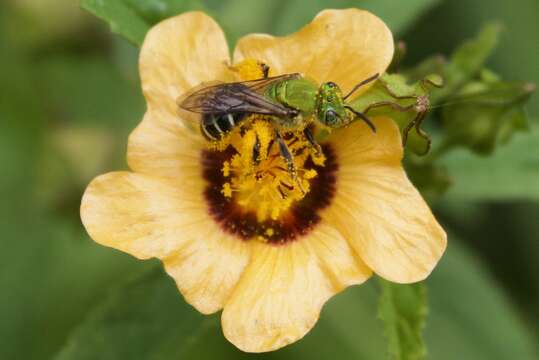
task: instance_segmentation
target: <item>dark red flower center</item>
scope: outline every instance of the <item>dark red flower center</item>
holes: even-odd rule
[[[255,212],[247,209],[238,203],[235,196],[224,196],[223,187],[230,179],[224,176],[222,169],[225,162],[229,162],[236,152],[232,146],[224,151],[205,150],[202,156],[203,174],[206,183],[205,196],[211,218],[219,224],[224,232],[231,234],[243,240],[249,240],[258,239],[273,244],[284,244],[306,235],[320,222],[320,211],[330,204],[335,192],[336,180],[336,174],[338,166],[334,152],[328,144],[321,146],[326,159],[324,166],[315,165],[311,159],[306,160],[305,167],[317,170],[317,176],[309,180],[310,184],[310,190],[302,199],[293,203],[290,208],[280,214],[277,219],[268,218],[260,222]]]

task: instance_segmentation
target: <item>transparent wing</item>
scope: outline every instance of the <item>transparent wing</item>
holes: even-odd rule
[[[301,74],[287,74],[285,75],[242,82],[226,83],[221,83],[199,87],[190,93],[178,100],[180,108],[194,113],[213,114],[238,113],[251,113],[280,116],[283,117],[296,115],[296,111],[272,100],[263,95],[263,91],[273,83],[299,77]]]

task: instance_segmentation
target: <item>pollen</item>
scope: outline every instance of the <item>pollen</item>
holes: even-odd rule
[[[230,165],[228,161],[226,161],[223,163],[222,172],[224,177],[229,177],[230,175]]]
[[[225,183],[221,191],[224,196],[228,198],[231,198],[232,196],[232,189],[230,183]]]
[[[317,174],[316,170],[310,169],[309,169],[305,171],[304,178],[307,179],[313,179]]]
[[[310,182],[318,174],[313,165],[319,163],[321,155],[316,152],[304,137],[302,132],[285,134],[283,139],[293,157],[293,166],[295,171],[291,172],[289,164],[284,158],[276,141],[273,128],[266,117],[259,115],[252,115],[247,124],[231,143],[236,153],[229,160],[222,163],[221,173],[229,180],[222,185],[221,193],[242,207],[244,211],[254,213],[258,222],[262,223],[268,220],[277,220],[286,216],[292,206],[303,199],[309,192],[311,187]]]
[[[220,139],[216,141],[207,142],[207,145],[210,150],[221,151],[223,151],[229,146],[231,137],[233,136],[234,131],[230,134],[222,135]]]
[[[246,59],[231,67],[232,70],[236,72],[241,79],[246,80],[253,80],[262,78],[264,75],[264,69],[266,65],[259,61],[255,59]]]

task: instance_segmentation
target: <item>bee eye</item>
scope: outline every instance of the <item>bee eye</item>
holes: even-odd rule
[[[333,124],[335,124],[338,117],[335,111],[333,110],[327,110],[325,114],[325,123],[330,126]]]
[[[337,85],[333,82],[327,82],[327,86],[331,88],[335,88]]]

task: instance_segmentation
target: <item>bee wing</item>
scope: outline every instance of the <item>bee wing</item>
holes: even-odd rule
[[[292,74],[287,74],[271,77],[241,82],[238,83],[243,84],[252,90],[258,92],[262,92],[269,86],[276,82],[287,80],[300,78],[302,74],[298,73],[290,73]]]
[[[283,117],[295,115],[295,110],[290,109],[279,103],[273,101],[262,94],[265,89],[275,82],[293,78],[300,76],[299,74],[289,74],[280,76],[243,82],[223,83],[206,86],[196,89],[186,96],[179,99],[178,101],[180,108],[194,113],[213,114],[238,113],[253,113],[279,116]]]

